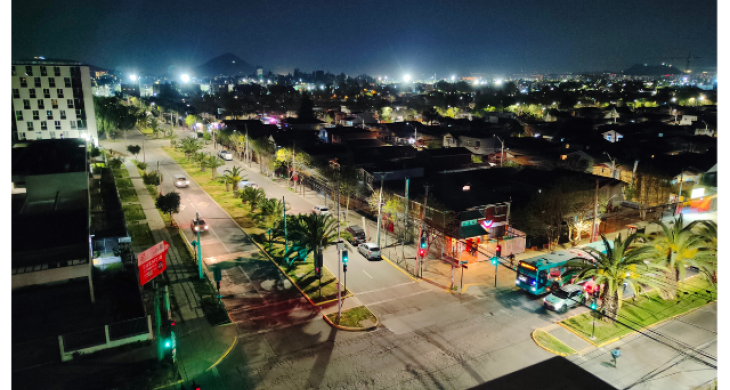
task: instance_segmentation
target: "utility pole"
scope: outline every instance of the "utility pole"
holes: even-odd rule
[[[198,227],[197,232],[196,230],[197,236],[197,251],[199,278],[199,279],[203,279],[202,253],[202,249],[200,236],[199,219],[199,212],[196,212],[196,227]]]
[[[423,207],[423,211],[421,217],[421,222],[419,230],[419,244],[423,233],[423,225],[424,227],[426,209],[428,198],[428,193],[430,186],[425,184],[425,199]],[[422,257],[420,256],[421,248],[417,249],[416,262],[416,268],[419,269],[419,276],[422,277],[422,268],[423,270],[422,264],[424,260],[428,255],[428,252]]]
[[[408,193],[409,187],[409,179],[410,178],[406,177],[405,194],[405,203],[404,226],[404,235],[402,245],[402,253],[404,261],[407,268],[407,263],[405,255],[405,242],[407,237],[408,223],[408,203],[409,191]],[[415,275],[415,266],[413,272]]]
[[[245,125],[246,135],[245,139],[246,145],[245,144],[246,159],[250,169],[251,165],[251,155],[249,137],[248,132],[247,125]]]
[[[682,197],[683,175],[683,172],[684,170],[682,166],[682,170],[680,176],[680,185],[678,197],[678,204],[676,208],[675,206],[675,214],[672,216],[676,215],[676,211],[678,207],[681,207],[682,204],[683,206]],[[680,209],[680,215],[682,210]]]
[[[296,143],[294,140],[292,150],[292,165],[291,174],[290,178],[292,179],[292,187],[294,187],[295,183],[293,180],[295,169],[295,154],[296,154],[295,150],[296,146],[295,147]],[[339,189],[338,191],[338,197],[339,195]],[[339,163],[338,165],[338,170],[339,168]],[[338,219],[339,221],[339,216]]]
[[[143,163],[146,163],[146,158],[145,147],[145,143],[146,135],[144,139],[143,137]]]
[[[163,340],[161,333],[161,314],[159,302],[159,292],[157,286],[157,282],[153,280],[154,309],[155,313],[155,325],[156,335],[157,353],[158,361],[162,361],[164,357],[164,353]]]
[[[340,191],[339,187],[340,172],[338,164],[337,179],[337,227],[338,241],[337,245],[338,267],[337,288],[338,294],[338,324],[341,317],[342,302],[341,297],[341,286],[340,282],[341,278],[342,260],[342,252],[341,231],[341,224],[340,201]]]
[[[162,177],[160,173],[160,163],[161,162],[157,161],[157,169],[158,183],[159,183],[158,188],[158,192],[161,196],[163,194],[162,191]]]
[[[283,218],[285,241],[285,248],[284,255],[285,257],[288,251],[287,231],[286,220],[286,207],[285,198],[283,195],[282,200],[284,207],[283,214]]]
[[[596,225],[598,210],[598,197],[599,185],[599,181],[597,178],[596,182],[596,186],[594,198],[594,207],[593,216],[592,227],[591,238],[590,242],[594,242],[596,234]]]
[[[381,235],[382,215],[382,202],[383,184],[385,178],[389,172],[376,172],[380,175],[381,181],[381,185],[379,197],[378,212],[378,219],[377,224],[378,228],[377,233],[377,243],[380,248],[381,244],[381,238],[380,240]],[[387,231],[386,233],[386,245],[387,243]]]
[[[501,143],[501,152],[500,167],[503,167],[504,155],[504,142],[502,139],[495,135],[495,136]]]

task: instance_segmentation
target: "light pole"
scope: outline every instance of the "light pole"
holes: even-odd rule
[[[495,136],[501,143],[501,152],[500,167],[503,167],[504,153],[504,141],[499,137],[495,135]]]
[[[380,235],[381,230],[382,220],[382,201],[383,185],[385,177],[392,172],[374,172],[380,174],[381,184],[378,205],[378,219],[377,223],[378,227],[377,234],[377,241],[379,248],[381,243]]]
[[[199,228],[196,230],[197,240],[197,246],[196,244],[197,251],[198,269],[199,275],[199,279],[203,279],[202,255],[202,249],[200,236],[199,219],[199,214],[200,213],[196,212],[196,217],[195,226]]]

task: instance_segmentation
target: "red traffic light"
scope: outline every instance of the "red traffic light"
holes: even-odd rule
[[[501,257],[501,252],[502,250],[501,245],[497,245],[496,248],[496,257]]]
[[[424,249],[420,249],[419,251],[419,255],[422,257],[424,257],[425,253],[425,250]]]

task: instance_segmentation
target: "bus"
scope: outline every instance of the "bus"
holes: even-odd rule
[[[575,267],[571,267],[566,264],[570,261],[574,260],[593,261],[593,257],[582,249],[589,248],[606,253],[605,245],[600,241],[566,250],[544,254],[520,261],[517,268],[517,272],[515,284],[520,288],[534,295],[541,295],[557,289],[564,284],[572,284],[575,280]],[[613,243],[609,242],[610,247]]]

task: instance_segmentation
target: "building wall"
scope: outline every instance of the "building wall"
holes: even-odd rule
[[[14,274],[11,281],[12,289],[33,285],[42,284],[65,281],[71,279],[82,277],[89,277],[90,272],[90,268],[88,263],[78,265],[51,269],[47,269],[37,272],[31,272]]]
[[[11,79],[13,114],[13,119],[17,132],[14,137],[14,141],[25,140],[64,138],[83,138],[98,142],[98,138],[89,70],[88,66],[55,65],[51,63],[43,64],[19,64],[13,64],[13,74]],[[74,96],[74,83],[72,75],[72,68],[80,70],[80,85],[76,85],[78,95]],[[26,67],[29,67],[30,74],[26,75]],[[44,67],[47,75],[41,74]],[[25,78],[25,86],[20,82]],[[37,116],[32,115],[36,112]]]

